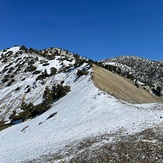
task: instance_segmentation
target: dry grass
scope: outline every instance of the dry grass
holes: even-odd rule
[[[163,102],[163,98],[155,96],[145,90],[141,86],[138,88],[128,79],[125,78],[117,74],[111,72],[105,69],[95,65],[93,65],[94,72],[93,75],[93,80],[96,86],[100,89],[114,96],[119,99],[132,103],[148,103]]]

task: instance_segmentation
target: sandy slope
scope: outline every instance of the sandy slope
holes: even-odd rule
[[[93,80],[96,86],[100,89],[118,98],[119,99],[132,103],[150,103],[159,102],[163,102],[163,98],[160,98],[153,95],[142,88],[141,86],[138,88],[131,82],[127,79],[126,79],[119,75],[111,72],[98,66],[94,65],[93,67],[94,71],[93,76]]]

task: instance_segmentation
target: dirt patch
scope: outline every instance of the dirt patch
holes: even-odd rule
[[[94,69],[93,76],[93,80],[95,85],[100,89],[114,96],[119,99],[126,101],[130,103],[148,103],[163,102],[163,98],[155,96],[143,89],[143,88],[141,85],[138,89],[133,82],[115,73],[113,73],[105,69],[95,65],[93,65],[93,71]]]

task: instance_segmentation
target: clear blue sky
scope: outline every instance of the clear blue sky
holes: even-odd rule
[[[124,55],[134,55],[155,60],[163,60],[163,0],[0,0],[0,49],[3,49],[15,45],[21,45],[25,44],[28,48],[31,47],[41,49],[51,47],[58,47],[66,49],[70,51],[92,59],[97,60]]]

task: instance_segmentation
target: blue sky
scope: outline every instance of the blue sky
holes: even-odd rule
[[[58,47],[66,49],[70,51],[95,60],[99,60],[124,55],[134,55],[155,60],[163,60],[163,0],[81,0],[83,1],[75,0],[0,0],[0,50],[15,45],[22,45],[24,44],[29,47],[40,49],[51,47]]]

